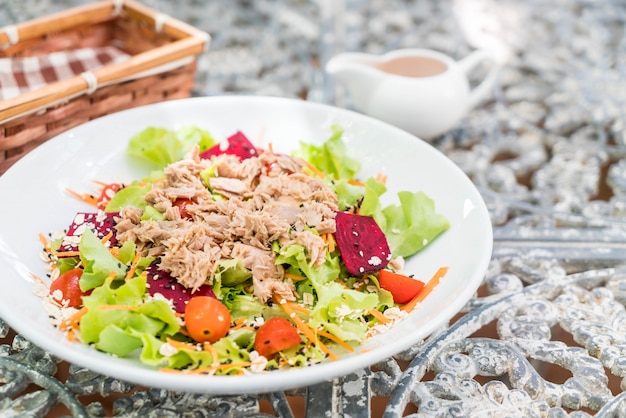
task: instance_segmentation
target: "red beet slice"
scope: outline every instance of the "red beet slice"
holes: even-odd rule
[[[158,264],[160,260],[158,258],[145,270],[147,274],[147,284],[149,293],[153,295],[158,293],[167,299],[172,301],[176,312],[183,313],[187,302],[193,297],[198,296],[205,296],[216,297],[210,285],[202,285],[199,289],[192,293],[191,289],[186,288],[168,273],[159,269]]]
[[[115,218],[120,214],[117,212],[109,212],[99,211],[94,213],[86,212],[78,212],[75,216],[63,240],[59,249],[61,251],[77,251],[80,238],[86,229],[92,230],[98,238],[102,239],[110,233],[113,235],[108,239],[111,245],[117,244],[115,225],[116,223]]]
[[[238,131],[227,139],[227,145],[225,149],[223,144],[217,144],[200,154],[200,158],[209,159],[213,156],[224,154],[229,154],[238,156],[242,160],[252,157],[258,156],[257,150],[247,137],[242,132]]]
[[[391,259],[391,255],[387,240],[383,232],[376,222],[372,217],[342,212],[337,212],[335,220],[336,224],[335,238],[340,254],[348,272],[353,275],[361,275],[375,272],[384,268]]]

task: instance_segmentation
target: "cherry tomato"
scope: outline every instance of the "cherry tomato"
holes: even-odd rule
[[[97,202],[99,208],[105,208],[108,203],[111,199],[117,192],[123,188],[123,185],[118,183],[111,183],[103,185],[99,196]]]
[[[424,283],[420,281],[404,275],[383,269],[379,271],[378,279],[379,281],[380,287],[388,291],[392,294],[394,302],[399,304],[403,304],[408,302],[416,296],[424,288]]]
[[[292,325],[290,321],[284,318],[278,317],[273,317],[260,326],[256,333],[254,345],[255,350],[261,355],[267,358],[271,358],[276,353],[294,346],[301,342],[301,338],[296,328]]]
[[[216,342],[227,334],[231,324],[231,316],[227,307],[214,297],[208,296],[195,296],[190,299],[185,308],[185,326],[191,338],[198,342],[207,342],[212,343]]]
[[[52,282],[50,289],[50,293],[55,301],[62,305],[66,304],[70,307],[78,307],[82,305],[82,297],[84,294],[80,288],[79,283],[83,270],[78,268],[75,268],[62,274]]]
[[[187,205],[196,203],[192,199],[184,198],[177,198],[173,203],[173,205],[179,208],[179,211],[182,219],[192,219],[192,218],[191,214],[187,211]]]

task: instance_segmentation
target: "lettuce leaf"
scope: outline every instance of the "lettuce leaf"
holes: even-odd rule
[[[379,306],[379,299],[377,293],[368,293],[346,288],[334,280],[342,273],[338,257],[329,256],[321,266],[310,265],[307,260],[304,247],[297,245],[292,245],[283,249],[277,257],[277,263],[288,264],[299,269],[311,282],[317,296],[317,300],[310,316],[309,325],[315,329],[322,327],[345,341],[362,341],[369,327],[362,319],[368,310]]]
[[[101,287],[95,288],[92,294],[83,298],[87,313],[81,318],[80,327],[80,336],[82,341],[87,344],[92,344],[99,350],[120,356],[124,356],[143,346],[145,341],[161,336],[172,336],[180,330],[180,325],[168,303],[162,300],[150,299],[144,302],[144,297],[146,289],[146,276],[138,276],[120,284],[111,277],[107,278]],[[119,310],[110,308],[100,310],[100,306],[112,306],[120,306]]]
[[[150,190],[152,186],[149,183],[143,186],[137,185],[128,186],[118,191],[111,199],[108,203],[105,209],[106,212],[119,212],[124,206],[132,206],[144,209],[148,205],[144,198],[144,197]]]
[[[312,144],[304,143],[300,143],[300,149],[293,152],[293,154],[304,159],[321,171],[336,179],[353,179],[360,169],[360,163],[356,160],[349,157],[345,144],[342,140],[343,130],[335,125],[332,129],[332,133],[331,137],[319,146]]]
[[[124,277],[126,270],[126,265],[112,255],[91,230],[87,228],[82,235],[79,244],[79,250],[80,258],[84,266],[84,270],[80,280],[80,287],[83,292],[100,286],[110,274],[114,274],[116,278]]]
[[[401,256],[406,258],[418,252],[449,228],[449,222],[444,216],[436,212],[434,201],[422,192],[413,192],[404,191],[398,192],[399,205],[383,206],[379,198],[388,190],[385,185],[371,178],[365,182],[365,192],[359,213],[374,218],[385,234],[391,251],[394,257]]]
[[[201,152],[218,143],[207,131],[191,126],[174,131],[158,127],[149,127],[134,135],[130,140],[127,147],[127,154],[138,158],[151,164],[154,169],[161,169],[170,164],[183,158],[186,153],[195,145],[199,146]]]
[[[395,256],[407,257],[421,250],[443,232],[449,228],[449,222],[443,215],[436,213],[434,201],[422,192],[413,193],[404,191],[398,193],[400,205],[392,205],[384,208],[383,212],[386,222],[386,228],[385,232],[392,252]]]

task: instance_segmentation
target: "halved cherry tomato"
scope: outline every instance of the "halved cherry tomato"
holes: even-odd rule
[[[294,346],[301,342],[301,338],[296,328],[287,319],[279,317],[273,317],[260,326],[256,333],[254,345],[255,350],[261,355],[267,358],[271,358],[276,353]]]
[[[213,343],[218,341],[227,334],[231,324],[231,317],[230,312],[227,307],[214,297],[206,296],[198,296],[190,298],[185,308],[185,325],[190,337],[198,342],[206,342]]]
[[[191,214],[187,211],[187,205],[196,203],[191,199],[187,198],[177,198],[173,203],[173,205],[179,208],[179,211],[182,219],[192,219],[192,218]]]
[[[123,185],[118,183],[111,183],[109,184],[105,184],[103,185],[99,196],[97,202],[98,207],[103,209],[117,192],[123,188]]]
[[[75,268],[62,274],[51,283],[49,291],[54,300],[61,305],[65,305],[67,302],[67,306],[72,307],[78,307],[82,305],[82,297],[84,294],[80,288],[79,283],[83,270],[79,268]]]
[[[380,287],[388,291],[392,294],[394,302],[398,304],[403,304],[408,302],[416,296],[424,288],[424,283],[420,281],[407,276],[384,269],[379,271],[378,279],[379,281]]]

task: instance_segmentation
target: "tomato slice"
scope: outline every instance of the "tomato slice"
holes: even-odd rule
[[[425,284],[419,280],[384,269],[379,271],[378,278],[380,287],[388,291],[392,294],[394,302],[398,304],[403,304],[408,302],[421,292]]]
[[[118,183],[111,183],[109,184],[105,184],[102,186],[100,194],[97,201],[98,208],[104,209],[108,203],[117,192],[123,188],[123,185]]]
[[[231,323],[231,317],[230,312],[227,307],[214,297],[208,296],[197,296],[191,298],[188,302],[185,308],[185,325],[190,337],[197,342],[207,342],[212,343],[216,342],[222,338],[228,333]]]
[[[301,338],[297,330],[288,319],[280,317],[273,317],[260,326],[256,333],[254,345],[255,350],[261,355],[267,358],[270,358],[280,351],[293,347],[301,342]]]
[[[61,305],[72,307],[78,307],[82,305],[82,297],[84,294],[80,288],[79,282],[83,272],[83,270],[79,268],[74,268],[76,269],[69,270],[62,274],[51,283],[49,291],[54,300]]]
[[[179,207],[179,211],[182,219],[192,219],[192,218],[191,214],[187,211],[187,205],[196,203],[191,199],[187,198],[178,198],[173,202],[173,206]]]

